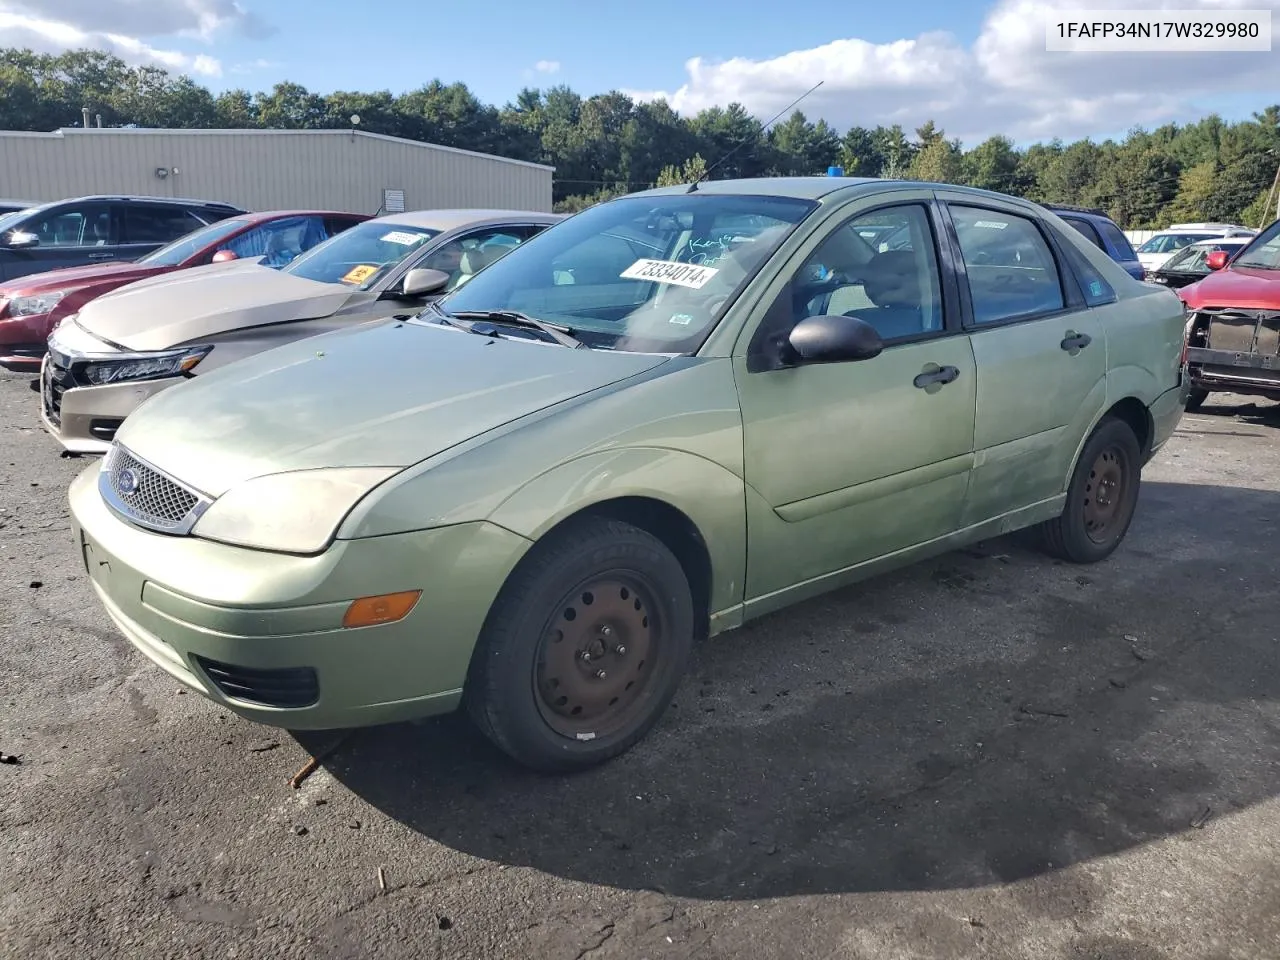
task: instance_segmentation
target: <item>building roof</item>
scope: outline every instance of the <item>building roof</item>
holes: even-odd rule
[[[300,136],[357,137],[389,142],[415,148],[446,152],[503,162],[509,164],[553,171],[553,166],[420,141],[350,129],[275,129],[203,128],[197,129],[175,128],[111,127],[98,128],[70,127],[56,130],[52,132],[0,131],[4,136],[37,137],[93,136],[197,136],[211,135],[254,136],[258,137],[279,135]]]

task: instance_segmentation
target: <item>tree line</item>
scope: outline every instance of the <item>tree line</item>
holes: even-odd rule
[[[968,149],[930,121],[908,133],[900,125],[850,128],[842,133],[822,120],[811,122],[800,109],[767,130],[740,104],[711,108],[690,116],[677,115],[665,102],[637,102],[617,91],[584,97],[564,85],[522,91],[503,107],[482,103],[465,84],[434,81],[407,93],[338,91],[321,96],[296,83],[280,82],[269,91],[228,90],[216,95],[187,77],[152,66],[132,66],[102,51],[78,50],[56,55],[0,49],[0,129],[44,131],[80,124],[84,106],[107,127],[346,129],[355,113],[361,130],[555,165],[554,198],[557,210],[572,211],[613,196],[659,184],[685,182],[710,170],[713,178],[820,174],[837,165],[847,174],[968,184],[1032,199],[1102,208],[1125,229],[1160,228],[1174,222],[1203,220],[1237,222],[1256,227],[1274,218],[1277,199],[1271,192],[1280,168],[1280,105],[1269,105],[1246,121],[1228,122],[1213,114],[1191,124],[1132,129],[1122,140],[1055,140],[1018,149],[1007,136],[994,136]]]

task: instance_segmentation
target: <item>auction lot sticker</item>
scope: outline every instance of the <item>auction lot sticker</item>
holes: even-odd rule
[[[373,265],[357,265],[341,278],[342,282],[358,285],[362,283],[375,273],[379,268]]]
[[[693,264],[677,262],[646,259],[642,259],[637,261],[620,274],[620,278],[655,281],[694,289],[700,289],[718,273],[717,269]]]

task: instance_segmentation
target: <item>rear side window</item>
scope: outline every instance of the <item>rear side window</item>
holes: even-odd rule
[[[157,206],[129,206],[124,208],[124,243],[168,243],[206,224],[184,208]]]
[[[950,210],[964,262],[973,308],[973,323],[981,325],[1056,312],[1065,308],[1065,299],[1058,267],[1046,240],[1035,223],[1026,217],[974,207],[951,205]]]
[[[1126,236],[1120,231],[1118,227],[1109,221],[1102,221],[1099,226],[1103,234],[1124,260],[1136,260],[1137,256]]]
[[[1069,237],[1057,234],[1058,245],[1079,282],[1079,286],[1086,303],[1092,307],[1114,302],[1118,299],[1114,289],[1098,270],[1071,242]]]
[[[1105,249],[1104,245],[1097,231],[1091,223],[1082,219],[1073,217],[1062,217],[1066,222],[1089,241],[1101,249]]]

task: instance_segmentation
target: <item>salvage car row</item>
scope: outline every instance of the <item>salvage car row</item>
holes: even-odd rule
[[[997,193],[936,184],[818,177],[703,182],[630,194],[567,217],[495,222],[454,261],[415,255],[472,223],[386,217],[352,226],[276,270],[240,260],[142,280],[90,301],[57,327],[44,362],[41,412],[52,432],[71,428],[76,391],[114,391],[121,404],[103,425],[88,404],[74,410],[76,440],[107,451],[70,489],[74,536],[97,594],[120,631],[173,678],[250,720],[297,729],[363,726],[464,709],[514,759],[540,770],[577,769],[615,757],[641,740],[670,703],[693,643],[799,601],[896,566],[1011,530],[1032,530],[1050,553],[1077,564],[1102,561],[1122,543],[1139,498],[1142,468],[1172,434],[1189,396],[1185,306],[1171,289],[1141,281],[1058,212]]]

